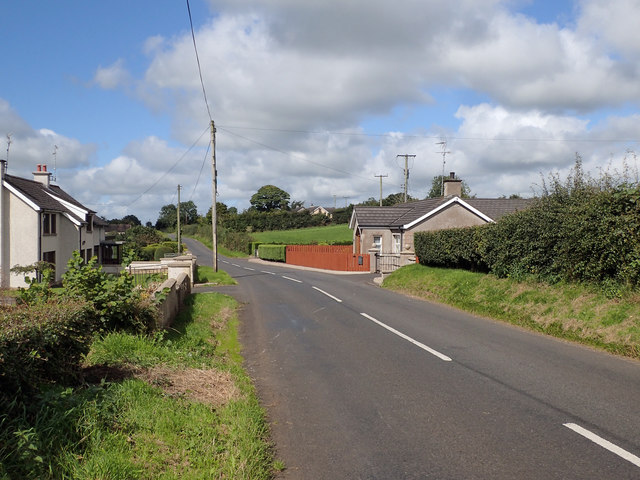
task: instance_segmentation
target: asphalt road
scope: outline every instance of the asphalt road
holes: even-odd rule
[[[240,284],[226,291],[241,301],[241,335],[246,363],[270,418],[278,456],[287,465],[281,479],[640,479],[640,363],[603,353],[441,306],[395,294],[375,286],[370,275],[334,275],[220,257],[220,267],[232,275]],[[186,239],[188,245],[199,256],[208,255]]]

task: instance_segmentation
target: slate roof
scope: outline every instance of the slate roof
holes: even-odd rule
[[[353,228],[354,219],[360,227],[379,227],[398,228],[411,223],[419,219],[452,200],[453,197],[438,197],[386,207],[364,206],[355,206],[350,226]],[[525,209],[531,205],[532,199],[487,199],[467,198],[460,200],[495,221],[506,214]]]
[[[58,185],[51,185],[47,187],[42,183],[7,174],[5,174],[4,180],[39,207],[44,210],[62,213],[70,216],[80,222],[86,222],[86,218],[81,218],[63,204],[50,195],[53,195],[93,214],[95,212],[84,206],[63,190]]]

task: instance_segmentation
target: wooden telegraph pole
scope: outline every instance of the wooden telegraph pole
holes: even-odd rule
[[[216,128],[213,120],[212,119],[210,124],[211,128],[211,136],[212,158],[212,236],[212,241],[213,263],[212,263],[214,272],[218,272],[217,243],[217,179],[215,138]]]

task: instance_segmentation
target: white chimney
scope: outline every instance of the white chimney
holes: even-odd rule
[[[47,168],[46,164],[37,164],[37,170],[33,173],[34,179],[33,177],[34,181],[41,183],[47,187],[51,186],[50,185],[51,173],[47,172]]]

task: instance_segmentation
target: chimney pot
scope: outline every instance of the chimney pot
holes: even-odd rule
[[[37,164],[37,171],[40,172],[41,170],[41,164]]]
[[[450,172],[450,178],[451,180],[455,180],[455,172]]]
[[[42,165],[42,170],[43,172],[47,172],[47,165],[45,164]]]

